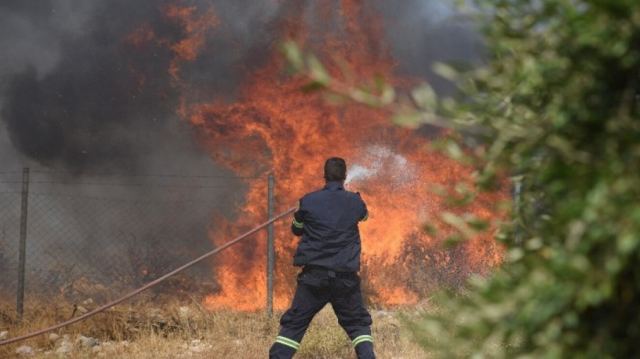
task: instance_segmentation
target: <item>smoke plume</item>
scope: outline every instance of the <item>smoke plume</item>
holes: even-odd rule
[[[47,170],[33,188],[43,194],[64,192],[62,196],[47,198],[60,208],[55,214],[43,211],[36,225],[42,229],[31,234],[29,259],[46,267],[39,259],[45,246],[61,248],[62,253],[82,252],[88,265],[101,251],[101,242],[115,241],[121,244],[134,240],[143,248],[162,243],[167,255],[187,246],[195,253],[210,247],[207,232],[213,210],[230,216],[245,187],[230,178],[233,174],[215,164],[194,139],[198,134],[178,114],[182,102],[214,101],[233,102],[242,81],[266,61],[266,56],[282,40],[279,25],[290,17],[299,16],[312,23],[319,8],[310,1],[236,0],[138,0],[45,0],[39,1],[5,0],[0,3],[0,131],[0,162],[11,171],[28,166]],[[431,64],[436,61],[458,60],[472,62],[478,60],[480,40],[468,22],[455,20],[452,8],[435,0],[415,0],[396,2],[376,0],[372,9],[382,13],[386,39],[402,73],[427,79],[439,92],[451,92],[451,86],[431,72]],[[140,175],[165,173],[208,176],[194,186],[179,187],[169,194],[174,198],[200,199],[210,202],[194,204],[182,213],[169,204],[156,212],[135,231],[141,235],[99,235],[96,228],[115,228],[131,222],[130,213],[116,211],[107,215],[84,210],[86,202],[68,196],[86,195],[144,201],[167,199],[167,187],[176,185],[165,178],[159,187],[153,178]],[[178,58],[172,46],[191,34],[181,23],[167,15],[167,7],[175,5],[194,7],[196,16],[212,10],[218,25],[204,30],[202,48],[193,59]],[[162,236],[158,228],[170,221],[180,228],[198,229],[179,238]],[[110,183],[134,183],[128,187],[96,185],[96,173],[118,173],[108,179]],[[60,236],[50,235],[60,223],[70,223],[79,223]],[[168,71],[176,61],[180,61],[179,75]],[[0,218],[0,226],[8,228],[16,224]],[[316,31],[332,31],[333,24],[325,24]],[[0,190],[14,189],[0,182]],[[59,183],[67,184],[62,191]]]

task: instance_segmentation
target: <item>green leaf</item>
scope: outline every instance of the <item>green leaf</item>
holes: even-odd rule
[[[298,45],[293,41],[287,41],[282,44],[282,49],[283,53],[289,64],[295,72],[301,72],[305,68],[303,56],[301,51]]]
[[[436,74],[444,78],[454,82],[458,80],[459,78],[459,74],[457,70],[450,65],[441,62],[437,62],[433,64],[432,69]]]
[[[326,70],[324,66],[318,59],[318,58],[312,55],[308,55],[307,62],[309,70],[309,75],[312,80],[324,86],[328,85],[331,79],[330,75]]]
[[[313,80],[308,82],[302,86],[301,85],[301,90],[306,93],[309,93],[318,91],[326,88],[326,84],[318,81]]]
[[[405,127],[412,128],[416,128],[421,125],[422,121],[422,116],[420,113],[414,112],[413,113],[409,112],[410,113],[399,113],[394,115],[392,119],[393,123],[400,126]]]
[[[437,106],[437,97],[433,89],[427,84],[424,84],[420,86],[413,89],[411,93],[412,98],[418,107],[423,110],[429,110],[433,111]]]
[[[435,236],[438,234],[438,230],[437,229],[433,224],[427,223],[423,225],[423,232],[430,236],[434,237]]]

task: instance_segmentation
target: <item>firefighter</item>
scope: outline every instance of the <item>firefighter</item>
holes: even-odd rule
[[[281,327],[278,335],[269,352],[271,358],[291,358],[299,348],[302,339],[312,319],[327,303],[331,304],[340,324],[349,336],[358,358],[375,358],[371,330],[372,318],[363,303],[359,276],[361,245],[358,223],[368,218],[367,208],[359,193],[348,192],[343,188],[346,177],[346,162],[341,158],[334,157],[325,161],[324,176],[326,183],[323,189],[305,195],[300,201],[291,226],[292,234],[302,237],[294,256],[294,265],[303,267],[297,278],[297,288],[290,308],[285,312],[280,321]]]

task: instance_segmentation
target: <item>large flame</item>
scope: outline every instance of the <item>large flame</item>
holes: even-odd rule
[[[435,187],[449,189],[460,180],[470,180],[472,170],[438,153],[427,150],[428,139],[414,131],[392,125],[387,112],[351,103],[335,106],[328,104],[321,95],[303,93],[300,89],[305,80],[283,76],[284,63],[275,48],[269,60],[242,85],[238,100],[231,104],[213,101],[182,106],[179,112],[195,126],[203,143],[217,162],[232,169],[241,178],[246,178],[248,189],[245,202],[238,210],[238,216],[232,221],[217,217],[210,236],[217,245],[266,219],[266,174],[273,173],[276,179],[277,209],[284,209],[294,205],[302,195],[323,186],[322,166],[326,157],[343,156],[349,164],[348,190],[360,191],[370,210],[370,220],[360,225],[363,251],[363,274],[367,296],[371,301],[388,305],[416,303],[424,294],[431,276],[484,271],[500,262],[500,250],[488,235],[478,237],[455,250],[439,250],[439,244],[452,230],[439,219],[442,212],[470,212],[483,219],[496,218],[495,204],[503,194],[484,194],[466,208],[450,208],[443,198],[434,193]],[[341,29],[322,35],[307,36],[310,31],[302,15],[284,19],[281,24],[283,40],[292,37],[310,48],[327,63],[333,73],[346,69],[357,80],[381,75],[394,84],[403,83],[394,74],[394,63],[382,40],[382,27],[375,15],[358,1],[342,0],[337,10],[332,9],[328,1],[321,1],[319,16],[313,23],[332,20]],[[214,271],[221,290],[205,299],[208,308],[258,309],[264,306],[266,294],[266,254],[265,234],[261,233],[256,239],[230,249],[217,259]],[[178,19],[186,27],[187,40],[169,45],[177,57],[168,71],[178,79],[180,62],[194,59],[203,43],[204,31],[218,22],[213,13],[200,17],[195,16],[193,10],[171,7],[167,15]],[[286,308],[294,286],[294,270],[290,262],[298,240],[291,235],[286,224],[276,225],[276,308]],[[421,229],[427,221],[440,230],[434,234]],[[144,39],[148,32],[140,31],[131,40]]]

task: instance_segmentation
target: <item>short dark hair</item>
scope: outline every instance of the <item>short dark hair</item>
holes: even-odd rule
[[[346,163],[344,159],[337,157],[333,157],[326,160],[324,167],[324,177],[326,181],[344,181],[346,178]]]

